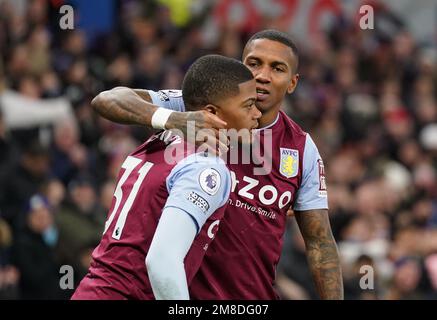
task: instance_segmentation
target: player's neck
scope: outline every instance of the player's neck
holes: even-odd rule
[[[272,108],[268,111],[264,113],[263,114],[259,120],[259,123],[258,128],[261,129],[271,126],[276,120],[277,119],[280,108],[280,105],[277,106]]]

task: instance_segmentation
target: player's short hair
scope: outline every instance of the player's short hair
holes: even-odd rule
[[[295,71],[297,71],[299,58],[298,55],[298,50],[290,35],[287,34],[287,33],[272,29],[267,29],[256,33],[248,40],[243,51],[243,57],[250,43],[255,40],[261,39],[265,39],[279,42],[289,47],[292,51],[296,59]]]
[[[191,111],[198,110],[209,104],[215,104],[220,99],[227,98],[239,94],[239,84],[253,79],[253,75],[247,67],[239,61],[235,59],[226,57],[219,55],[205,55],[197,60],[191,65],[184,78],[182,88],[183,99],[187,110]]]

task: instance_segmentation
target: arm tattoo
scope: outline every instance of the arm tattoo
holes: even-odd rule
[[[166,129],[178,129],[182,131],[185,137],[187,136],[188,122],[194,122],[196,132],[207,127],[205,120],[205,115],[201,112],[173,112],[170,116],[167,122]],[[132,119],[131,120],[135,123],[141,122],[146,125],[150,127],[151,118],[153,114],[156,109],[152,102],[151,97],[147,90],[141,89],[133,89],[134,93],[138,95],[144,101],[142,108],[125,109],[126,111],[130,110],[129,115]]]
[[[318,293],[322,299],[343,299],[343,283],[340,262],[336,244],[332,234],[327,210],[308,210],[310,211],[296,212],[296,219],[300,230],[304,239],[306,247],[306,252],[308,261]]]
[[[150,125],[152,116],[157,107],[151,104],[151,100],[150,96],[146,90],[132,89],[124,87],[118,87],[111,90],[102,92],[98,96],[94,98],[91,104],[94,109],[103,117],[114,122],[123,124],[146,125]]]
[[[110,90],[102,92],[98,96],[94,98],[91,104],[95,111],[101,116],[111,121],[118,123],[125,124],[142,125],[151,128],[151,120],[154,113],[158,107],[152,104],[152,100],[147,90],[139,89],[132,89],[125,87],[117,87]],[[217,124],[210,114],[205,110],[188,112],[173,112],[168,119],[166,125],[166,129],[179,129],[185,137],[188,131],[188,124],[194,122],[194,129],[196,133],[201,129],[212,128],[224,128],[223,124]]]

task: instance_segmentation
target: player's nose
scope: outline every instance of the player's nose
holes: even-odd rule
[[[271,80],[271,74],[270,69],[266,66],[264,67],[262,67],[255,76],[256,81],[262,83],[269,83]]]
[[[253,110],[253,115],[252,115],[254,120],[255,120],[259,119],[262,115],[261,111],[256,107],[254,107]]]

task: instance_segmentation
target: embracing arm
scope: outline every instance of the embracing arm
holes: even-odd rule
[[[99,94],[92,100],[91,105],[97,113],[98,113],[103,117],[114,122],[125,124],[145,125],[150,126],[152,116],[158,107],[152,104],[152,100],[147,90],[142,90],[132,89],[125,87],[117,87],[110,90],[104,91]]]
[[[295,211],[296,220],[305,242],[307,259],[311,270],[316,287],[321,299],[335,299],[339,300],[344,298],[342,274],[338,252],[334,237],[333,237],[329,221],[328,210],[324,209],[319,210]]]
[[[160,106],[152,104],[152,100],[148,90],[138,89],[133,89],[125,87],[117,87],[110,90],[103,91],[92,100],[91,105],[97,113],[109,120],[118,123],[125,124],[144,125],[151,128],[151,120],[154,113]],[[179,129],[186,135],[188,121],[195,121],[195,126],[196,130],[207,128],[214,128],[218,129],[225,128],[226,123],[213,114],[203,110],[191,112],[172,112],[165,125],[166,129]]]

